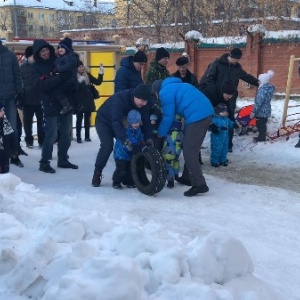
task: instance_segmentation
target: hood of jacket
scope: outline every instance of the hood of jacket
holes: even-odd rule
[[[136,70],[133,63],[133,56],[128,56],[123,58],[122,58],[120,62],[120,66],[121,66],[132,69]]]
[[[53,59],[55,58],[55,51],[54,47],[44,40],[42,39],[35,39],[33,45],[33,53],[35,61],[37,61],[41,59],[39,56],[39,54],[40,50],[44,48],[48,48],[50,51],[50,58]]]

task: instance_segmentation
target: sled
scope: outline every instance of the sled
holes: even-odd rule
[[[294,133],[299,133],[300,131],[300,121],[299,121],[293,125],[290,125],[284,126],[278,129],[275,133],[271,134],[268,134],[269,139],[271,140],[275,140],[280,137],[286,137],[286,140],[289,140],[290,135],[291,135]]]
[[[243,107],[238,111],[236,118],[236,120],[241,126],[246,127],[255,127],[256,125],[256,120],[257,119],[253,118],[251,120],[250,115],[253,110],[254,106],[254,104],[250,105]]]

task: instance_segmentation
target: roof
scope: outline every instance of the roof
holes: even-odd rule
[[[114,10],[114,2],[109,0],[105,1],[97,0],[97,7],[94,6],[94,0],[65,0],[67,1],[61,0],[39,0],[41,1],[33,0],[5,0],[0,2],[0,7],[13,6],[15,5],[18,6],[37,8],[49,9],[60,10],[72,10],[77,11],[86,10],[91,11],[89,10],[96,11],[110,11]],[[72,3],[72,5],[68,4]]]

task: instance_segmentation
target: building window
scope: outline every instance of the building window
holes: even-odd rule
[[[44,31],[44,26],[40,26],[39,28],[41,33],[42,32]]]
[[[29,19],[33,19],[33,13],[29,12],[28,12],[27,16]]]
[[[28,31],[33,31],[33,25],[29,25],[28,27]]]
[[[49,20],[52,21],[56,20],[55,19],[55,15],[54,14],[50,14],[49,16]]]
[[[44,19],[44,13],[39,13],[39,19]]]
[[[54,27],[50,27],[49,30],[50,32],[54,32],[55,31]]]

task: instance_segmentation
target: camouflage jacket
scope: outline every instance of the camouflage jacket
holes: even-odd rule
[[[166,67],[161,65],[155,60],[153,60],[150,64],[150,66],[146,74],[146,84],[151,84],[156,80],[164,79],[171,76],[170,75],[170,74]]]

